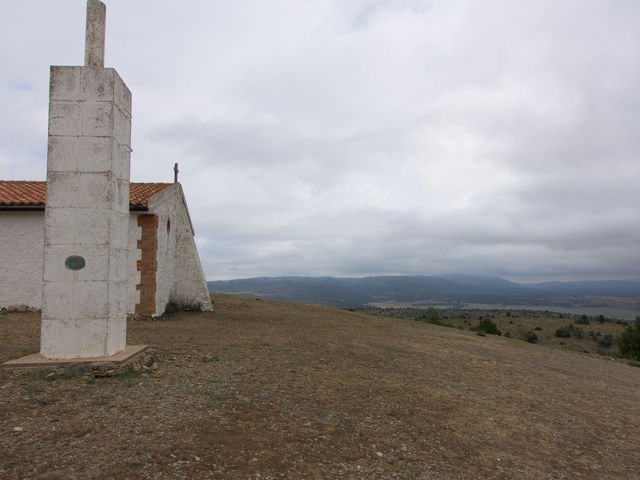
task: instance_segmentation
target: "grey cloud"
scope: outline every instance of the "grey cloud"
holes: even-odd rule
[[[447,0],[288,2],[175,2],[141,0],[108,4],[107,58],[132,88],[134,108],[132,175],[134,181],[171,181],[173,163],[178,162],[206,274],[210,279],[282,274],[354,276],[383,273],[492,273],[519,279],[637,277],[640,265],[640,194],[636,184],[640,175],[640,94],[637,79],[640,72],[640,3],[585,0],[523,2]],[[0,8],[0,38],[20,40],[22,55],[17,55],[2,41],[0,58],[7,67],[0,76],[0,99],[7,114],[0,119],[0,167],[15,178],[34,178],[23,165],[43,165],[46,152],[46,93],[48,64],[76,64],[82,60],[83,8],[71,3],[53,8],[50,2],[4,2]],[[49,16],[70,29],[53,33]],[[32,29],[22,33],[27,15],[35,15]]]

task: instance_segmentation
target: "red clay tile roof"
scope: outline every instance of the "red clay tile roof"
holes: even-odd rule
[[[150,199],[161,193],[174,185],[173,183],[130,183],[130,208],[141,207],[147,207]]]
[[[46,201],[46,182],[42,181],[0,181],[0,209],[8,207],[17,207],[44,208]],[[147,208],[150,199],[174,185],[171,183],[130,183],[130,208]]]
[[[46,198],[46,182],[30,181],[0,181],[0,206],[26,206],[35,207],[39,206],[44,207]]]

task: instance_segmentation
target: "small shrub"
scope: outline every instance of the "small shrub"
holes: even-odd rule
[[[600,339],[598,343],[600,347],[605,348],[610,348],[613,346],[614,342],[613,336],[611,334],[607,334],[601,339]]]
[[[535,344],[538,340],[538,336],[532,331],[527,331],[524,335],[524,339],[529,343]]]
[[[438,310],[432,307],[429,307],[426,313],[416,319],[430,323],[435,325],[444,326],[450,326],[440,320],[440,316]]]
[[[570,328],[565,326],[565,327],[558,328],[554,333],[554,335],[558,338],[570,338],[572,333],[572,332]]]
[[[577,324],[584,325],[589,325],[590,323],[590,321],[587,315],[583,315],[580,317],[575,319],[575,323]]]
[[[432,307],[429,307],[426,316],[428,321],[433,322],[439,322],[440,320],[439,311]]]
[[[479,324],[473,330],[477,331],[478,333],[481,332],[494,335],[501,336],[501,331],[497,327],[497,326],[489,317],[485,317],[480,319]]]
[[[633,324],[627,327],[620,336],[618,342],[621,355],[632,360],[640,361],[640,316],[637,316]]]
[[[534,330],[539,331],[543,330],[542,329],[542,327],[538,326],[537,325],[534,329]]]

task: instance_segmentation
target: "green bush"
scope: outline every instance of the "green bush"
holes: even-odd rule
[[[527,331],[524,335],[525,342],[526,341],[530,343],[537,343],[538,339],[538,336],[532,331]]]
[[[572,333],[572,329],[568,327],[564,327],[558,328],[554,333],[555,336],[559,338],[570,338]]]
[[[637,316],[633,324],[628,326],[619,337],[619,347],[621,355],[629,359],[640,361],[640,316]]]
[[[489,334],[501,336],[501,331],[498,329],[496,324],[488,317],[480,318],[479,324],[473,330],[479,332],[483,332]]]
[[[613,336],[611,334],[607,334],[601,339],[600,339],[598,343],[600,347],[605,348],[609,348],[613,346],[614,342]]]
[[[584,331],[580,328],[576,328],[572,330],[572,334],[575,338],[579,339],[583,339],[584,337]]]
[[[577,324],[588,325],[590,324],[590,321],[587,315],[583,315],[580,317],[575,319],[575,323]]]

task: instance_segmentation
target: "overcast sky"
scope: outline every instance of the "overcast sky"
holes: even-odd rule
[[[640,278],[640,0],[184,0],[107,0],[106,66],[116,68],[133,93],[132,182],[173,182],[173,164],[178,162],[205,274],[209,280],[283,275],[334,276],[459,273],[492,274],[519,281]],[[81,65],[84,61],[85,0],[2,0],[0,10],[0,180],[45,179],[49,65]]]

